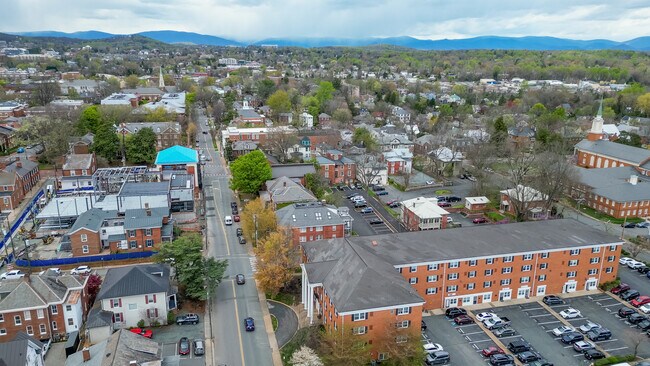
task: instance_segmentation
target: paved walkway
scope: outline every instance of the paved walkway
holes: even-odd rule
[[[278,319],[278,327],[275,333],[278,345],[281,348],[293,338],[298,329],[298,318],[295,312],[288,306],[282,303],[270,300],[267,300],[270,313]]]

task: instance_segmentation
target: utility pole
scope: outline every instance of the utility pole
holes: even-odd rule
[[[253,216],[254,220],[255,230],[255,247],[257,247],[258,241],[258,229],[257,220],[257,216],[255,213]]]
[[[125,144],[125,136],[126,132],[125,125],[124,121],[121,125],[122,131],[121,130],[122,138],[122,163],[123,167],[126,166]]]
[[[622,227],[621,235],[620,239],[624,240],[624,234],[626,226],[627,214],[624,218],[624,221]]]

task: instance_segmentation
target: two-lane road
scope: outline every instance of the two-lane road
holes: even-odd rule
[[[236,199],[229,187],[229,179],[227,169],[223,164],[219,154],[214,148],[209,134],[201,133],[209,130],[206,124],[208,118],[200,111],[198,136],[200,149],[209,159],[203,167],[203,189],[206,199],[206,234],[208,238],[207,255],[220,259],[227,259],[229,263],[224,280],[211,297],[209,312],[205,319],[211,322],[211,330],[205,337],[212,338],[214,361],[209,363],[215,365],[224,364],[230,366],[272,366],[272,352],[263,319],[261,305],[253,277],[254,258],[249,255],[250,245],[239,245],[235,230],[238,225],[226,226],[223,218],[231,214],[231,202]],[[253,317],[256,328],[254,332],[246,332],[243,324],[245,317]],[[236,285],[234,279],[236,274],[245,274],[247,280],[245,285]]]

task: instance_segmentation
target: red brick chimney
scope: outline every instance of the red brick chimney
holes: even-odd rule
[[[89,349],[83,349],[82,351],[83,361],[86,362],[90,361],[91,358]]]

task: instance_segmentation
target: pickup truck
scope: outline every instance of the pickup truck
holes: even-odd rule
[[[507,326],[512,322],[506,317],[495,317],[485,320],[483,324],[490,330],[502,328]]]

